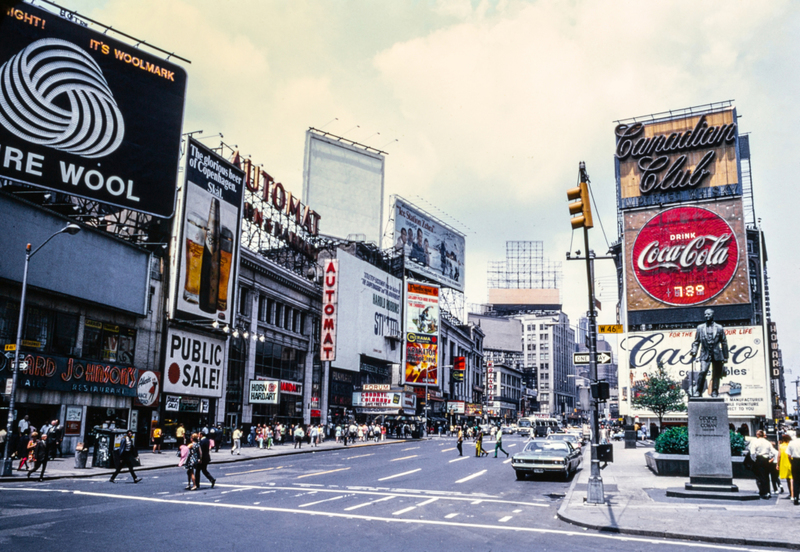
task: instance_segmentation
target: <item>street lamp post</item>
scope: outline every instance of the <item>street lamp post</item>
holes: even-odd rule
[[[15,402],[19,365],[20,351],[24,321],[28,271],[30,259],[55,236],[64,233],[74,235],[82,229],[78,225],[71,223],[49,237],[40,245],[32,251],[30,242],[26,247],[26,254],[23,275],[18,323],[14,355],[14,362],[12,370],[12,382],[8,413],[6,442],[4,450],[2,476],[12,476],[12,461],[10,457],[11,438],[13,434],[13,429]]]

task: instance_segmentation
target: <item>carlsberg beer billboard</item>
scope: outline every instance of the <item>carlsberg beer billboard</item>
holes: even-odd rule
[[[133,46],[66,20],[51,12],[21,2],[5,11],[0,30],[0,155],[4,161],[0,167],[0,178],[61,192],[161,217],[173,215],[186,82],[186,73],[182,68]]]

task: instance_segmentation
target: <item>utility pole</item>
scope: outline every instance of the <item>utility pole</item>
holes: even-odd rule
[[[588,300],[589,308],[587,313],[589,324],[587,339],[590,358],[590,378],[593,389],[598,389],[596,304],[594,286],[594,254],[589,247],[588,229],[593,227],[589,190],[589,177],[586,171],[584,162],[579,162],[579,186],[568,190],[567,198],[573,202],[569,204],[569,210],[572,215],[579,215],[573,217],[571,223],[573,229],[582,227],[584,236],[586,268],[588,289]],[[594,504],[604,504],[604,489],[600,471],[598,455],[599,435],[599,393],[593,393],[591,413],[592,440],[591,451],[591,470],[588,483],[587,498],[587,503]],[[568,261],[571,254],[567,253]]]

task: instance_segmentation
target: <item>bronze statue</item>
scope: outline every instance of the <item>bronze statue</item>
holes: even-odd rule
[[[700,372],[696,387],[696,396],[701,397],[706,388],[706,381],[710,366],[712,369],[711,397],[717,397],[719,392],[719,383],[722,376],[724,364],[728,359],[729,351],[725,332],[723,327],[714,322],[714,310],[706,309],[704,313],[706,322],[698,326],[691,350],[692,358],[696,355],[699,349]]]

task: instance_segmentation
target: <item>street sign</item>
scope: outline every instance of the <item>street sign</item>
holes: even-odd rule
[[[603,334],[623,334],[623,324],[612,324],[610,325],[598,325],[598,333]]]
[[[5,344],[5,346],[4,350],[7,351],[12,351],[12,352],[16,350],[16,344]]]
[[[590,364],[590,352],[574,352],[573,355],[573,365],[586,365]],[[610,364],[612,359],[612,355],[607,352],[597,352],[597,356],[596,356],[598,364]]]

